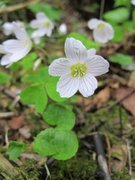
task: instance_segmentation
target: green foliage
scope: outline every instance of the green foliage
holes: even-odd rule
[[[12,160],[16,160],[20,155],[25,148],[26,147],[24,143],[19,142],[15,141],[14,141],[10,142],[10,143],[7,150],[7,154],[9,155],[9,159]]]
[[[113,180],[123,180],[121,179],[126,180],[131,180],[132,179],[131,176],[130,176],[127,168],[124,168],[124,169],[118,172],[115,172],[113,178]]]
[[[68,99],[66,98],[62,98],[56,90],[57,83],[59,78],[55,77],[52,77],[50,76],[47,83],[46,84],[46,90],[49,97],[53,100],[57,102],[62,102]]]
[[[10,76],[7,74],[3,72],[0,72],[0,84],[4,84],[8,82],[10,80]]]
[[[128,65],[132,63],[133,61],[133,57],[128,55],[120,54],[122,53],[118,53],[110,57],[110,61],[117,63],[121,65]]]
[[[80,35],[82,34],[72,32],[72,33],[69,34],[68,37],[72,37],[76,39],[81,41],[86,47],[86,48],[90,49],[88,48],[94,48],[99,49],[101,46],[101,44],[97,42],[93,42],[95,41],[89,39],[83,35]]]
[[[43,12],[52,20],[59,20],[61,16],[61,13],[59,9],[51,6],[52,5],[46,4],[48,3],[42,4],[44,3],[40,3],[38,4],[34,4],[31,6],[30,7],[31,10],[35,13],[39,12]]]
[[[43,85],[46,89],[46,91],[49,97],[53,100],[57,102],[61,102],[67,100],[67,98],[64,98],[60,97],[59,93],[56,90],[56,86],[59,79],[60,78],[50,76],[48,73],[48,67],[46,66],[47,67],[43,67],[38,70],[39,71],[34,72],[28,76],[24,78],[24,81],[28,83],[34,84],[35,86],[35,84],[40,86]]]
[[[129,14],[130,16],[128,8],[122,7],[119,8],[115,9],[105,13],[103,17],[104,17],[104,19],[110,22],[117,23],[121,23],[129,19]]]
[[[67,131],[60,129],[54,128],[50,128],[43,131],[38,134],[34,141],[33,146],[34,151],[43,156],[51,156],[56,159],[59,160],[65,160],[70,158],[75,155],[76,151],[77,153],[78,146],[78,142],[77,138],[73,132],[71,131]]]
[[[115,0],[115,4],[116,8],[118,6],[129,6],[131,4],[130,0]]]
[[[71,130],[73,127],[75,123],[75,116],[72,110],[67,108],[66,106],[63,106],[59,104],[50,104],[47,108],[43,114],[43,117],[46,122],[50,125],[55,126],[60,129],[69,130]]]
[[[29,104],[33,105],[34,103],[37,112],[41,112],[41,114],[44,110],[47,104],[48,99],[46,94],[45,89],[43,86],[35,85],[34,86],[30,86],[25,89],[21,92],[21,101],[25,104]]]
[[[26,56],[19,62],[20,64],[20,66],[21,64],[23,68],[27,70],[34,68],[33,67],[34,62],[37,58],[37,54],[34,52],[32,52],[30,53]]]

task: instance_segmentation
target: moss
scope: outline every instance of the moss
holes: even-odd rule
[[[38,163],[32,160],[26,160],[23,165],[18,168],[19,172],[20,172],[20,176],[17,178],[15,179],[18,180],[25,180],[23,179],[28,180],[39,180],[40,172],[41,174],[41,169],[38,169],[37,164]]]
[[[112,180],[131,180],[131,176],[130,176],[128,171],[127,168],[124,168],[122,171],[114,173]]]
[[[80,180],[95,180],[95,174],[97,167],[97,165],[95,161],[87,157],[79,157],[78,159],[74,158],[70,160],[66,161],[60,161],[55,162],[55,165],[50,169],[51,175],[51,179],[54,180],[65,180],[69,179]]]

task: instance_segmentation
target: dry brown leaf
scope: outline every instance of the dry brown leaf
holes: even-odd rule
[[[118,145],[114,145],[111,150],[111,167],[113,172],[117,172],[123,169],[126,165],[126,163],[128,158],[128,154],[127,147],[125,144],[120,144]]]
[[[130,76],[128,86],[131,87],[135,87],[135,71],[133,71]]]
[[[9,122],[9,126],[13,129],[15,130],[18,129],[23,125],[24,121],[24,115],[20,114],[22,115],[16,116],[18,117],[13,117]]]
[[[135,92],[132,94],[120,103],[122,103],[122,104],[125,108],[126,109],[132,114],[135,115]],[[127,88],[121,87],[123,88],[119,88],[116,92],[115,96],[117,101],[118,101],[122,98],[126,96],[126,95],[131,93],[134,89],[132,88]]]

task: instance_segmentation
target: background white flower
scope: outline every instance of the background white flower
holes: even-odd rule
[[[131,0],[131,4],[134,5],[135,5],[135,0]]]
[[[36,44],[40,43],[40,38],[44,36],[45,35],[49,37],[50,36],[51,36],[53,28],[54,28],[54,24],[44,13],[40,12],[36,14],[36,19],[35,19],[30,22],[30,26],[35,29],[37,29],[37,30],[33,32],[31,36],[34,40]]]
[[[5,22],[2,26],[3,33],[8,36],[9,35],[13,34],[14,32],[13,33],[14,26],[12,22]],[[19,21],[14,22],[21,28],[24,28],[25,27],[23,22]]]
[[[101,43],[105,43],[112,39],[114,35],[114,31],[112,26],[108,23],[104,21],[96,19],[96,18],[89,20],[88,23],[88,27],[91,29],[93,29],[93,34],[94,40]]]
[[[28,54],[28,53],[31,49],[32,45],[31,41],[28,35],[25,30],[21,28],[14,22],[13,23],[13,32],[15,35],[17,39],[12,39],[4,41],[0,46],[0,53],[4,54],[1,59],[0,62],[1,65],[6,65],[6,66],[18,61],[24,57],[24,56]]]
[[[95,55],[96,51],[97,50],[93,49],[87,50],[83,44],[80,41],[73,38],[67,38],[65,42],[65,53],[67,57],[68,58],[61,58],[54,60],[50,66],[49,67],[49,74],[53,76],[60,76],[60,80],[58,82],[57,86],[57,90],[60,94],[61,97],[70,97],[72,96],[79,90],[80,93],[85,97],[91,96],[94,92],[97,87],[97,81],[95,77],[93,76],[98,76],[108,72],[109,64],[104,58],[98,55]]]
[[[64,23],[63,23],[59,26],[58,30],[60,34],[66,34],[67,32],[67,25]]]

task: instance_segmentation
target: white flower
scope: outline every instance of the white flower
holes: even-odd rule
[[[2,25],[3,33],[7,36],[13,34],[13,32],[14,26],[12,22],[7,22]],[[16,21],[16,23],[20,28],[24,28],[24,23],[20,21]]]
[[[134,5],[135,5],[135,0],[131,0],[131,4]]]
[[[19,61],[21,59],[26,55],[27,55],[30,50],[31,50],[32,44],[30,39],[28,35],[25,30],[21,28],[14,22],[13,23],[13,32],[15,35],[17,39],[13,39],[7,40],[0,45],[0,53],[4,54],[1,59],[0,62],[1,65],[7,65],[5,66],[9,65],[8,66],[15,62]]]
[[[67,25],[64,23],[62,23],[59,27],[58,31],[59,31],[60,34],[66,34],[67,32]]]
[[[88,21],[88,27],[91,29],[93,29],[93,34],[94,40],[101,43],[105,43],[112,39],[114,35],[114,31],[112,26],[108,23],[101,20],[99,20],[95,18]]]
[[[37,29],[37,30],[33,32],[31,36],[34,40],[36,44],[39,44],[40,42],[40,38],[44,36],[45,35],[49,37],[50,36],[51,36],[53,28],[54,28],[54,24],[44,13],[40,12],[36,14],[36,19],[35,19],[30,22],[30,26],[35,29]]]
[[[49,74],[53,76],[60,76],[60,80],[58,82],[57,86],[57,90],[60,94],[61,97],[70,97],[74,95],[78,90],[85,97],[87,97],[93,95],[95,90],[97,87],[97,81],[95,77],[103,74],[107,72],[108,72],[109,64],[104,58],[98,55],[95,55],[96,51],[97,50],[93,49],[87,50],[83,44],[80,41],[73,38],[67,38],[65,42],[65,53],[67,57],[68,58],[61,58],[54,60],[50,66],[49,67]]]

